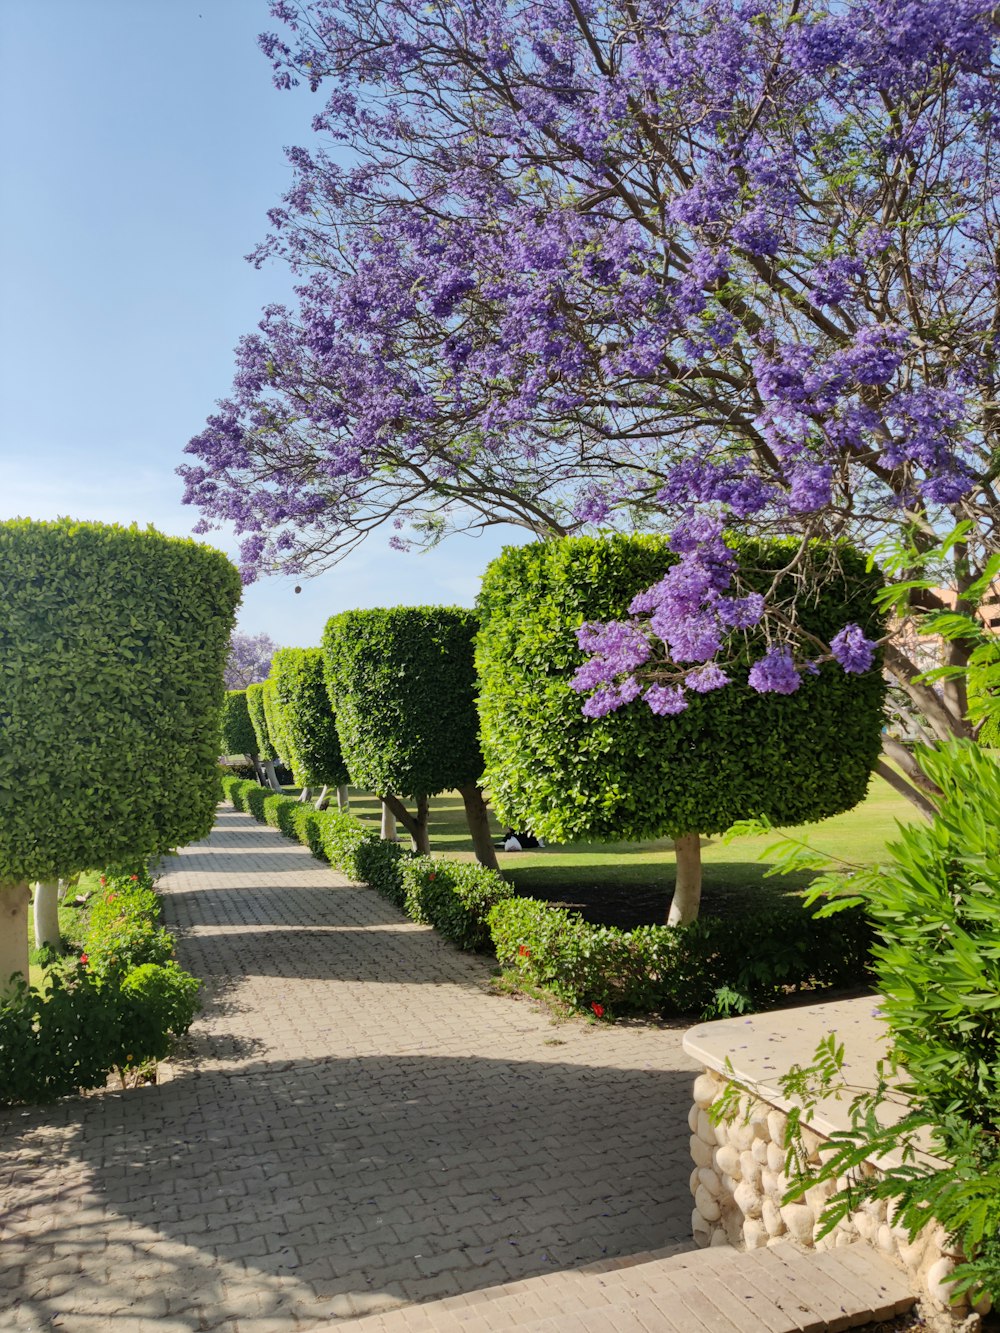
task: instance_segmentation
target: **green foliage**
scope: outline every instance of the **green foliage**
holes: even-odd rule
[[[145,964],[163,965],[173,961],[174,945],[172,936],[159,922],[161,909],[159,898],[152,886],[152,878],[144,866],[134,868],[110,869],[101,876],[99,888],[87,903],[87,926],[82,942],[82,957],[91,976],[101,983],[111,980],[120,981],[130,970]]]
[[[247,810],[246,799],[248,791],[260,785],[251,780],[233,776],[224,776],[221,783],[224,799],[229,800],[236,810],[243,812]]]
[[[270,797],[276,795],[281,799],[285,799],[278,793],[274,793],[268,788],[258,784],[244,793],[244,799],[247,811],[253,815],[257,820],[263,822],[265,818],[265,804]]]
[[[809,894],[829,899],[823,909],[834,921],[846,904],[863,901],[880,940],[872,949],[881,1009],[889,1025],[890,1057],[878,1067],[875,1091],[861,1092],[850,1105],[851,1128],[833,1134],[816,1176],[826,1181],[848,1176],[850,1184],[833,1195],[822,1217],[826,1232],[865,1198],[891,1199],[897,1203],[896,1221],[913,1237],[932,1220],[942,1224],[953,1247],[968,1260],[955,1270],[956,1294],[969,1289],[1000,1300],[1000,904],[1000,765],[994,755],[967,741],[916,752],[923,772],[942,792],[933,821],[901,827],[887,863],[839,878],[829,876]],[[832,1037],[819,1045],[812,1067],[791,1069],[782,1081],[783,1093],[797,1102],[793,1126],[804,1124],[818,1099],[850,1091],[840,1074],[844,1049]],[[860,1174],[853,1168],[891,1154],[902,1162],[875,1175]],[[886,1101],[902,1103],[902,1116],[886,1127],[878,1112]],[[799,1197],[814,1180],[803,1173],[788,1197]],[[926,1148],[945,1164],[939,1166],[916,1154]],[[793,1132],[789,1151],[802,1167]]]
[[[513,898],[494,907],[487,916],[498,959],[536,987],[544,988],[575,1008],[591,1008],[595,1004],[615,1013],[641,1012],[712,1017],[724,1012],[743,1012],[779,1004],[791,987],[823,988],[857,983],[865,978],[871,931],[862,913],[854,909],[828,921],[806,910],[797,899],[766,904],[735,919],[704,918],[686,927],[650,926],[627,931],[588,923],[579,915],[529,899]]]
[[[224,695],[221,717],[221,745],[220,752],[224,755],[257,755],[257,737],[250,717],[245,690],[229,690]]]
[[[262,761],[274,761],[279,757],[271,740],[265,710],[264,683],[258,682],[247,687],[246,694],[248,710],[256,739],[256,752]]]
[[[187,1032],[199,1008],[200,980],[183,971],[174,961],[163,964],[148,963],[137,966],[122,978],[120,988],[123,1050],[113,1064],[120,1068],[135,1067],[145,1062],[163,1060],[169,1053],[173,1040]]]
[[[477,686],[472,644],[478,623],[473,612],[459,608],[431,607],[399,608],[344,612],[329,619],[322,640],[327,683],[343,753],[352,781],[376,793],[418,797],[478,783],[482,769],[475,702]]]
[[[280,718],[287,741],[286,757],[292,767],[295,784],[305,787],[337,786],[348,783],[349,777],[342,755],[333,713],[324,678],[323,651],[319,648],[302,649],[282,648],[276,652],[272,661],[270,678],[273,682],[273,708]]]
[[[218,730],[229,636],[240,594],[238,573],[221,553],[191,541],[165,537],[153,531],[60,520],[49,524],[19,519],[0,523],[0,720],[0,878],[50,880],[137,852],[153,854],[202,837],[211,829],[217,797]]]
[[[400,879],[404,910],[413,920],[432,925],[445,937],[467,952],[491,950],[492,942],[487,920],[488,913],[497,903],[511,898],[515,891],[499,872],[479,865],[446,861],[420,855],[403,862]]]
[[[83,908],[66,915],[67,934],[81,949],[80,956],[57,963],[48,973],[46,990],[40,991],[20,980],[0,1004],[0,1103],[38,1102],[104,1085],[111,1070],[117,1070],[124,1084],[128,1077],[166,1057],[173,1039],[187,1031],[198,1007],[199,981],[180,969],[173,959],[173,938],[158,924],[159,902],[146,865],[111,867],[105,871]]]
[[[308,847],[313,856],[323,860],[327,859],[323,843],[323,828],[326,812],[316,811],[313,806],[300,804],[295,802],[288,816],[288,829],[282,823],[280,831]]]
[[[262,683],[261,696],[267,732],[272,746],[278,756],[287,762],[289,757],[289,738],[283,714],[279,706],[273,678],[270,677]]]
[[[828,663],[792,696],[759,695],[741,682],[762,645],[749,639],[730,687],[705,696],[692,695],[686,711],[674,717],[656,717],[641,702],[597,721],[584,717],[570,680],[583,659],[574,633],[584,621],[622,618],[633,596],[660,579],[673,560],[663,537],[618,536],[605,539],[573,538],[508,549],[487,568],[478,604],[482,625],[477,643],[483,747],[492,802],[503,820],[555,841],[640,839],[693,832],[723,832],[737,819],[764,814],[785,825],[813,821],[849,809],[863,798],[879,749],[884,686],[879,669],[855,677]],[[835,560],[819,546],[813,549],[812,594],[799,598],[802,629],[826,640],[846,621],[856,621],[873,638],[882,625],[871,599],[880,582],[854,550],[838,545]],[[749,585],[765,586],[794,549],[790,543],[732,540]]]

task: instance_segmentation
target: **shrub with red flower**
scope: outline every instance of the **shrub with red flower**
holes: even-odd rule
[[[591,1007],[594,1014],[597,1018],[603,1017],[605,1012],[604,1006],[603,1006],[596,1002],[592,1002]]]

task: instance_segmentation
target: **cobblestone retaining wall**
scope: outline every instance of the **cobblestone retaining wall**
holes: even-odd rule
[[[967,1307],[949,1307],[948,1278],[958,1259],[948,1250],[945,1234],[939,1226],[926,1227],[912,1244],[903,1229],[893,1223],[893,1203],[879,1200],[865,1202],[823,1239],[816,1239],[822,1207],[838,1186],[832,1181],[812,1186],[798,1203],[781,1204],[789,1182],[784,1170],[786,1116],[782,1110],[756,1098],[744,1101],[745,1115],[727,1124],[712,1125],[707,1109],[721,1096],[727,1081],[719,1074],[708,1069],[694,1081],[694,1103],[689,1116],[691,1154],[695,1165],[689,1181],[695,1205],[692,1215],[693,1238],[701,1246],[730,1245],[744,1250],[791,1243],[803,1249],[830,1249],[862,1239],[902,1265],[936,1311],[952,1310],[959,1318],[968,1313]],[[801,1137],[811,1163],[818,1163],[823,1137],[806,1128]],[[860,1170],[872,1175],[876,1168],[865,1163]]]

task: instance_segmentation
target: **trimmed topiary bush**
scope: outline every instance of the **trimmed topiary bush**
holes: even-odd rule
[[[482,768],[475,701],[477,690],[473,645],[478,622],[473,612],[461,608],[401,607],[341,613],[329,619],[322,638],[326,680],[345,762],[354,782],[378,794],[411,835],[414,850],[427,853],[427,798],[439,792],[456,788],[461,792],[478,861],[496,867],[495,853],[479,782]],[[411,814],[398,797],[416,797],[417,813]]]
[[[482,623],[477,645],[483,744],[490,795],[503,820],[556,842],[643,840],[667,834],[679,840],[678,867],[697,875],[697,890],[685,898],[681,921],[696,913],[700,881],[697,834],[721,833],[739,819],[764,815],[780,826],[810,822],[850,809],[863,798],[880,749],[884,685],[879,666],[862,675],[848,675],[833,663],[824,666],[792,695],[758,694],[745,683],[748,664],[761,647],[750,636],[730,685],[706,695],[691,694],[686,712],[656,717],[643,702],[596,720],[584,716],[570,681],[584,658],[575,636],[583,621],[623,617],[633,596],[659,580],[674,559],[663,537],[619,536],[606,539],[572,538],[507,549],[486,571],[478,606]],[[816,547],[812,570],[798,569],[813,583],[814,595],[798,597],[801,628],[825,641],[848,620],[858,623],[869,637],[879,637],[881,622],[871,600],[881,582],[853,549]],[[786,565],[797,544],[733,540],[746,581],[763,587]]]
[[[324,674],[323,653],[320,648],[281,648],[274,653],[270,679],[273,683],[272,706],[287,738],[287,758],[291,765],[295,783],[305,788],[347,785],[349,776],[342,754]]]
[[[271,738],[265,710],[264,691],[264,683],[258,682],[247,687],[246,696],[249,715],[257,742],[257,752],[262,761],[273,763],[279,757]]]
[[[245,690],[231,690],[226,692],[223,698],[220,726],[220,754],[225,755],[245,755],[252,764],[258,756],[256,733],[249,712]]]
[[[128,856],[160,853],[205,836],[211,828],[219,790],[217,742],[228,640],[240,594],[239,574],[223,554],[192,541],[166,537],[154,531],[64,520],[43,524],[21,519],[0,523],[0,720],[0,895],[6,924],[0,936],[0,989],[13,971],[27,970],[27,881],[49,881]]]

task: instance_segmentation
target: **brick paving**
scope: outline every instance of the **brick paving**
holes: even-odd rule
[[[211,837],[170,860],[159,886],[183,964],[206,981],[206,1008],[192,1030],[189,1052],[157,1088],[68,1099],[52,1107],[0,1112],[0,1330],[135,1333],[268,1333],[311,1327],[408,1303],[458,1295],[635,1252],[690,1244],[688,1118],[694,1065],[681,1050],[681,1032],[642,1025],[555,1024],[536,1005],[490,994],[490,962],[458,953],[426,927],[413,925],[369,889],[356,887],[271,830],[226,807]]]

